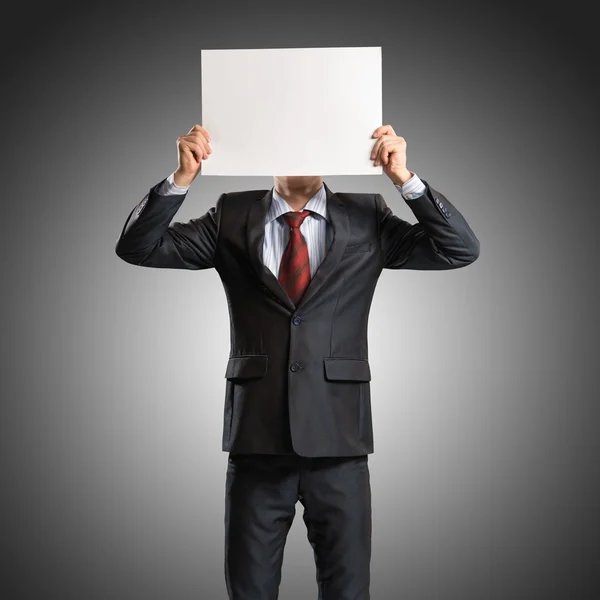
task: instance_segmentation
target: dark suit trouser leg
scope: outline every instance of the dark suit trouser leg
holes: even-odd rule
[[[309,542],[313,548],[317,572],[318,600],[369,600],[372,521],[370,478],[367,456],[350,458],[315,458],[310,469],[303,470],[301,476],[300,501],[304,507],[303,519],[306,525]]]
[[[231,600],[277,600],[285,542],[295,515],[298,498],[299,473],[295,457],[271,455],[229,455],[226,480],[225,537],[225,576],[228,594]]]
[[[226,482],[225,543],[225,576],[230,600],[277,600],[285,542],[296,512],[295,505],[299,499],[303,505],[308,538],[314,552],[319,600],[369,600],[371,544],[371,494],[367,457],[310,458],[295,456],[259,455],[229,456]]]

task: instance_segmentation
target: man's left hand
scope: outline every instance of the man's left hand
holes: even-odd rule
[[[375,166],[381,164],[386,175],[396,184],[403,184],[411,178],[413,174],[406,168],[406,148],[407,144],[404,138],[396,135],[391,125],[384,125],[376,129],[372,136],[377,139],[371,154]]]

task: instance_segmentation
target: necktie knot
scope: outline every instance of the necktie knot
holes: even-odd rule
[[[304,210],[300,212],[289,212],[283,215],[284,219],[290,227],[294,229],[299,228],[304,220],[312,211],[308,210]]]

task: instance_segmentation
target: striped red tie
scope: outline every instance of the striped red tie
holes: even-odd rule
[[[300,231],[300,227],[305,218],[312,212],[309,210],[304,210],[300,212],[289,212],[281,216],[283,217],[290,227],[290,234],[288,243],[282,257],[279,270],[278,280],[294,304],[297,304],[302,297],[311,280],[308,249],[306,241]]]

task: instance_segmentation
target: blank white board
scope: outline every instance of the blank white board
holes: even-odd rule
[[[202,164],[201,175],[274,176],[376,175],[382,173],[382,165],[374,167],[370,155],[376,140],[371,137],[375,129],[382,125],[382,66],[381,47],[335,47],[328,48],[231,49],[201,50],[202,118],[201,123],[211,135],[213,153]]]

